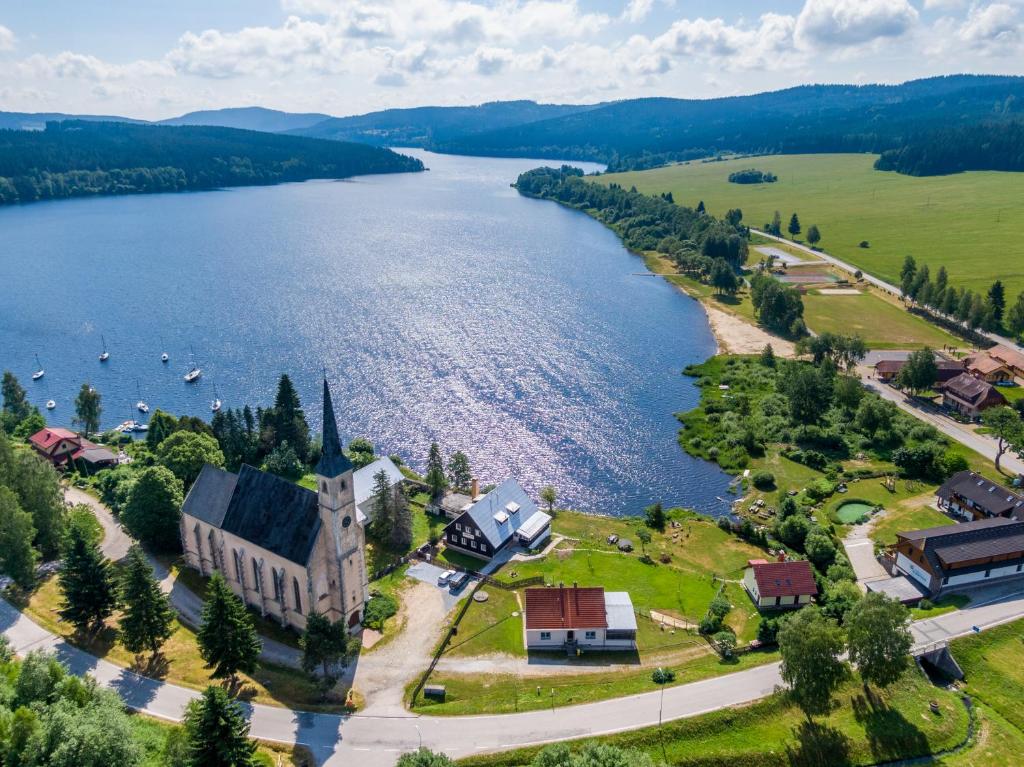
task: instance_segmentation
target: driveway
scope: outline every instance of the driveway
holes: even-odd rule
[[[474,581],[467,581],[457,594],[452,594],[448,586],[438,584],[439,577],[447,569],[425,562],[417,562],[409,567],[406,572],[407,576],[428,585],[432,586],[442,597],[446,613],[454,608],[458,603],[470,590]]]
[[[859,587],[866,592],[866,583],[887,579],[889,575],[877,560],[874,551],[874,543],[869,536],[872,522],[867,523],[856,525],[851,529],[843,540],[843,545],[855,573]]]

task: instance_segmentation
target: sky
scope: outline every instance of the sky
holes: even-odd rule
[[[510,99],[529,99],[549,103],[588,103],[645,96],[701,98],[751,93],[809,83],[887,83],[960,72],[1024,75],[1024,0],[651,0],[173,0],[0,0],[0,110],[108,114],[156,120],[198,109],[255,105],[285,110],[350,115],[391,107],[468,104]]]

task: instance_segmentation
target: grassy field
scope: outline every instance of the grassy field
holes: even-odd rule
[[[498,653],[516,656],[526,656],[522,632],[522,611],[516,592],[487,587],[487,602],[471,604],[459,626],[459,632],[446,649],[445,655],[469,657]]]
[[[932,686],[914,669],[888,691],[866,693],[861,685],[853,680],[837,695],[837,706],[829,716],[809,720],[781,694],[750,706],[725,710],[668,723],[661,728],[650,728],[604,737],[601,741],[648,752],[656,762],[681,767],[753,767],[770,766],[845,767],[874,764],[946,751],[960,744],[967,736],[968,716],[957,695]],[[473,756],[458,762],[465,767],[525,767],[542,747],[533,747],[501,754]],[[933,700],[939,705],[939,713],[933,714],[928,707]]]
[[[1024,288],[1024,241],[1019,234],[1024,221],[1024,197],[1019,173],[977,172],[921,178],[873,170],[874,155],[862,154],[772,156],[670,166],[647,171],[601,176],[600,183],[617,183],[647,193],[671,192],[678,203],[692,205],[703,199],[709,212],[722,216],[730,207],[743,209],[745,223],[760,228],[779,210],[785,226],[792,212],[797,212],[804,229],[815,223],[822,232],[820,248],[896,285],[904,255],[913,255],[919,263],[928,263],[933,273],[943,264],[949,270],[951,283],[984,292],[996,278],[1002,279],[1011,297]],[[757,185],[730,184],[727,180],[729,172],[750,167],[773,172],[780,178],[777,183]],[[870,248],[857,247],[865,239]]]
[[[917,496],[891,506],[887,506],[884,514],[875,520],[870,533],[871,540],[884,545],[890,545],[896,543],[896,533],[902,531],[920,529],[944,525],[954,524],[950,519],[929,505],[935,498],[929,493],[923,496]]]
[[[827,332],[846,334],[856,333],[861,336],[871,349],[905,349],[924,346],[941,349],[945,345],[962,346],[964,342],[894,303],[881,297],[874,292],[866,290],[859,295],[825,295],[812,291],[803,296],[805,323],[817,333]]]

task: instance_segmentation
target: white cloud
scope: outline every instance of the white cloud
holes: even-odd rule
[[[120,80],[124,79],[173,76],[173,70],[166,62],[141,60],[125,65],[110,64],[94,56],[65,51],[52,56],[37,54],[30,56],[19,63],[17,69],[22,76],[49,79],[80,79],[96,81]]]
[[[996,2],[985,6],[975,6],[971,8],[967,18],[957,33],[960,40],[972,47],[987,52],[998,52],[1002,50],[1016,48],[1022,41],[1022,26],[1017,9],[1005,3]]]
[[[637,23],[644,20],[650,13],[654,5],[654,0],[630,0],[623,12],[623,18],[632,23]]]
[[[799,44],[809,47],[837,47],[858,45],[872,42],[881,38],[899,37],[907,32],[918,22],[919,12],[905,0],[807,0],[796,21],[795,39]]]
[[[5,52],[13,50],[16,44],[16,40],[15,36],[11,30],[5,26],[0,25],[0,52]]]

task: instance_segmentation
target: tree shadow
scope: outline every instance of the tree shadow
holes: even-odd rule
[[[842,732],[825,724],[809,720],[805,720],[793,728],[793,736],[798,744],[794,746],[786,745],[787,762],[793,767],[846,767],[852,764],[850,753],[850,739]]]
[[[854,696],[851,700],[855,718],[864,728],[866,738],[872,754],[877,761],[915,757],[929,753],[930,749],[927,738],[918,727],[904,717],[902,713],[890,706],[870,687],[864,686],[861,694]]]
[[[136,655],[130,668],[135,673],[156,679],[164,679],[166,678],[170,668],[169,660],[164,656],[162,652],[147,656],[142,654]]]

